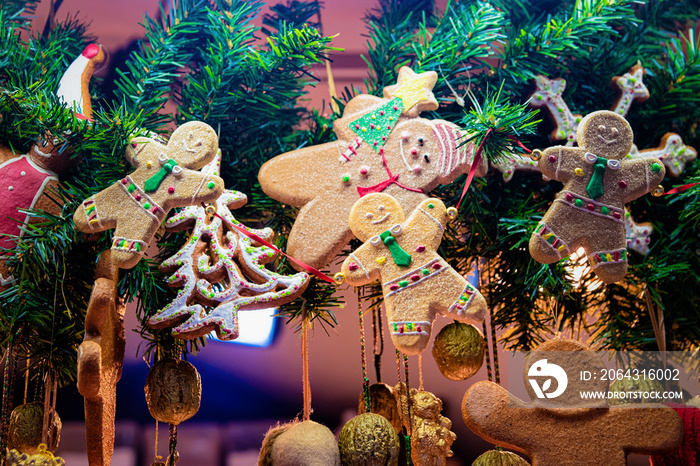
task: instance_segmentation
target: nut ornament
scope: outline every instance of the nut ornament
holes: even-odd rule
[[[432,354],[441,373],[450,380],[465,380],[476,374],[483,364],[485,349],[484,337],[480,331],[473,325],[456,322],[447,325],[439,332],[435,339]]]
[[[145,389],[146,399],[151,416],[159,421],[177,425],[193,416],[199,409],[201,398],[201,381],[200,376],[193,365],[183,360],[165,359],[155,364],[148,373]]]
[[[18,406],[11,412],[8,433],[8,449],[15,449],[22,453],[33,455],[39,452],[38,448],[42,441],[44,414],[44,403],[38,401]],[[49,432],[50,444],[46,450],[54,454],[58,447],[62,423],[57,413],[54,410],[52,418],[49,423]]]
[[[271,428],[266,435],[263,442],[257,466],[341,466],[339,449],[334,434],[326,427],[311,420],[300,422],[295,422]]]
[[[472,464],[472,466],[530,466],[530,463],[518,455],[512,452],[501,450],[490,450],[479,456]]]
[[[400,448],[398,435],[390,422],[384,417],[378,414],[364,413],[353,418],[345,424],[339,435],[339,445],[341,461],[344,466],[394,466],[398,464]]]
[[[402,424],[393,388],[387,384],[381,383],[376,383],[369,386],[370,410],[371,413],[378,414],[387,419],[392,425],[398,434],[402,429]],[[366,408],[364,394],[360,394],[358,408],[358,413],[362,414],[366,412]]]

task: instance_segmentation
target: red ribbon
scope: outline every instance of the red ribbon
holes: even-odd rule
[[[683,185],[670,190],[669,191],[664,193],[664,195],[668,195],[675,194],[685,191],[699,184],[700,184],[700,182],[695,182],[697,183],[692,183]]]
[[[322,280],[334,284],[336,283],[333,279],[322,272],[295,258],[285,253],[272,244],[255,234],[244,228],[240,227],[221,217],[218,213],[214,213],[215,216],[220,219],[230,227],[240,232],[251,239],[281,254],[304,269],[304,270]],[[206,208],[205,204],[202,202],[202,206]]]
[[[475,174],[476,169],[481,163],[481,153],[486,139],[491,132],[493,128],[489,128],[477,149],[474,156],[466,182],[459,200],[455,209],[459,210],[462,201],[465,196],[468,189],[472,181]]]
[[[368,194],[376,192],[381,192],[391,184],[395,184],[404,189],[415,192],[424,193],[423,190],[406,186],[398,182],[397,180],[400,174],[392,175],[392,174],[386,160],[383,147],[380,151],[382,160],[389,177],[390,178],[371,187],[357,187],[358,194],[362,197]]]

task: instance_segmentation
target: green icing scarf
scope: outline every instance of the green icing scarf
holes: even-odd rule
[[[172,170],[177,164],[173,159],[169,159],[163,166],[160,170],[148,179],[144,184],[144,190],[147,192],[153,192],[157,190],[162,182],[165,178]]]

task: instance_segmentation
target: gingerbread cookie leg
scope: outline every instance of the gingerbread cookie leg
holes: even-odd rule
[[[112,263],[110,250],[100,254],[95,283],[88,307],[85,324],[86,328],[84,340],[78,352],[78,390],[85,399],[86,436],[88,459],[91,466],[111,464],[114,442],[114,426],[116,402],[116,385],[121,376],[125,345],[124,326],[124,317],[125,305],[117,296],[118,268]]]
[[[554,225],[559,225],[562,220],[558,217],[566,217],[566,211],[554,211],[550,209],[545,215],[536,228],[529,241],[529,249],[533,258],[539,262],[547,264],[557,262],[562,259],[568,257],[580,245],[580,241],[570,237],[571,235]]]

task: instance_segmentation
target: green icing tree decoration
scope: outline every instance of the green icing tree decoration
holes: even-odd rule
[[[368,143],[374,150],[378,151],[383,147],[387,140],[389,135],[393,130],[396,121],[404,109],[403,100],[400,98],[395,98],[376,109],[352,121],[349,126],[360,138]]]

